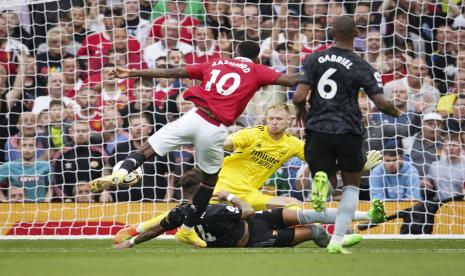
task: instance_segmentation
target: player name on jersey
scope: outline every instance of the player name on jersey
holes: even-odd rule
[[[237,67],[241,69],[245,73],[249,73],[251,70],[247,63],[237,63],[233,61],[229,60],[217,60],[219,61],[215,61],[212,63],[212,67],[215,67],[221,65],[229,65],[233,67]]]
[[[350,69],[350,68],[353,64],[350,60],[344,57],[332,54],[332,55],[319,56],[318,61],[320,63],[324,63],[329,61],[338,63],[344,66],[348,69]]]

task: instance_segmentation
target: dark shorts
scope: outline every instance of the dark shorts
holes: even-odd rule
[[[283,209],[274,209],[270,211],[265,211],[258,213],[252,218],[248,220],[249,232],[249,240],[246,247],[289,247],[293,245],[295,234],[295,228],[289,228],[283,223],[282,216]]]
[[[307,133],[307,136],[305,144],[305,158],[314,177],[315,172],[322,171],[326,172],[328,176],[334,176],[338,170],[346,172],[361,172],[366,161],[365,153],[363,147],[363,137],[352,133],[338,134],[330,134],[311,131]]]

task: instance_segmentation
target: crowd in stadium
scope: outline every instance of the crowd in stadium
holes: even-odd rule
[[[396,118],[378,112],[362,92],[358,99],[366,129],[366,149],[383,151],[383,163],[364,175],[360,198],[366,200],[376,197],[382,200],[443,200],[463,192],[465,179],[465,158],[463,154],[465,119],[465,8],[460,0],[424,0],[342,1],[308,0],[304,1],[260,0],[235,1],[225,0],[157,0],[63,0],[40,4],[19,6],[10,9],[0,8],[0,202],[85,202],[168,201],[180,199],[179,176],[194,166],[193,148],[187,145],[167,156],[144,164],[144,174],[140,186],[92,194],[87,183],[91,180],[111,173],[111,168],[131,151],[139,149],[150,134],[192,108],[193,104],[183,99],[183,92],[195,83],[186,79],[114,79],[108,76],[115,67],[142,68],[174,68],[188,64],[200,63],[221,57],[233,57],[236,43],[247,40],[259,42],[261,50],[259,62],[285,73],[299,72],[305,56],[332,46],[331,26],[334,16],[353,13],[359,32],[355,45],[356,52],[380,72],[385,94],[404,115]],[[290,196],[304,201],[312,184],[304,161],[293,157],[266,184],[265,192]],[[268,86],[257,94],[230,132],[263,123],[263,114],[269,104],[290,102],[295,90],[277,86]],[[291,133],[303,139],[304,133],[294,118],[289,125]]]

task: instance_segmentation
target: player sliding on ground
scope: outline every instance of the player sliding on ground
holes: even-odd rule
[[[214,198],[219,201],[228,201],[234,206],[219,204],[209,205],[199,223],[194,228],[206,243],[208,247],[290,247],[312,239],[319,247],[326,247],[330,240],[330,236],[323,227],[313,224],[309,224],[314,218],[311,213],[316,211],[310,210],[294,210],[279,208],[256,213],[250,205],[228,192],[223,191],[214,194]],[[183,223],[190,211],[189,205],[183,204],[171,210],[165,218],[143,233],[133,238],[114,245],[115,248],[128,248],[154,238],[169,230],[175,229]],[[198,173],[194,170],[182,175],[181,182],[184,198],[190,200],[199,186],[200,181]],[[345,236],[344,246],[353,246],[362,240],[360,235],[354,234]]]
[[[292,86],[298,83],[299,74],[287,75],[278,72],[271,68],[255,63],[261,48],[255,43],[250,41],[240,42],[237,48],[238,57],[231,59],[218,59],[200,64],[186,66],[182,68],[168,69],[129,70],[124,68],[118,68],[113,71],[114,77],[122,78],[137,77],[162,78],[187,78],[201,80],[203,84],[188,89],[184,95],[185,99],[193,102],[197,106],[177,120],[166,125],[150,137],[147,142],[137,151],[131,152],[115,174],[94,180],[89,183],[91,190],[95,192],[120,184],[127,175],[147,160],[159,156],[163,156],[185,144],[194,144],[195,156],[202,174],[201,184],[193,199],[189,214],[175,237],[179,241],[192,244],[201,247],[205,247],[206,243],[198,237],[193,229],[194,224],[204,212],[212,195],[224,157],[223,144],[228,135],[227,126],[231,125],[243,111],[251,98],[260,87],[272,84],[287,86]]]
[[[224,143],[224,149],[233,151],[231,155],[225,158],[223,166],[219,174],[219,178],[214,192],[226,191],[233,194],[248,204],[256,211],[278,208],[287,208],[297,210],[302,209],[303,203],[294,198],[288,197],[265,195],[259,191],[267,179],[288,160],[293,157],[304,158],[304,142],[290,134],[287,130],[290,119],[290,112],[288,106],[284,104],[278,104],[269,107],[265,113],[266,125],[241,130],[229,136]],[[315,210],[322,211],[325,207],[328,190],[328,183],[325,177],[316,177],[313,184],[312,195]],[[117,234],[115,239],[117,243],[124,239],[137,235],[157,224],[165,217],[166,213],[139,224],[123,229]],[[384,222],[385,216],[383,203],[378,200],[373,200],[372,207],[369,212],[355,212],[354,220],[366,220],[377,223]],[[369,170],[381,162],[381,156],[379,152],[373,151],[368,154],[364,170]],[[336,209],[328,209],[320,215],[324,217],[325,223],[334,223]],[[211,203],[217,203],[214,199]]]

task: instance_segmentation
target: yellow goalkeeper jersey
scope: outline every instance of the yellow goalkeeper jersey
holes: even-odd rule
[[[286,131],[284,135],[278,140],[272,139],[269,135],[266,126],[259,126],[242,130],[232,135],[231,137],[235,151],[231,155],[225,158],[223,166],[220,172],[217,188],[222,188],[233,193],[246,193],[250,191],[257,191],[271,175],[285,163],[289,159],[295,156],[304,160],[304,142]]]

